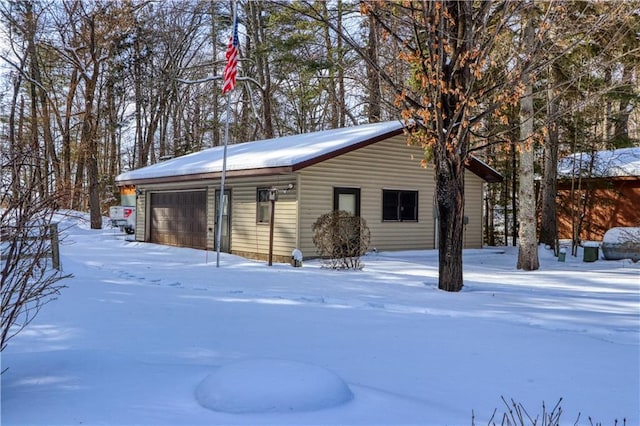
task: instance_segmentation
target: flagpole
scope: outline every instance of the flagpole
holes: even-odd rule
[[[220,189],[218,209],[218,223],[216,237],[216,245],[217,249],[216,258],[216,267],[220,267],[220,257],[222,237],[222,225],[224,206],[225,181],[226,175],[227,152],[230,116],[231,90],[228,90],[226,98],[227,105],[226,108],[226,118],[224,138],[223,160]],[[232,22],[233,28],[232,38],[236,36],[236,22],[237,18],[236,13],[235,2],[231,3],[233,18]]]
[[[226,173],[227,151],[230,114],[230,92],[228,92],[226,98],[227,103],[226,110],[226,118],[224,139],[223,158],[223,162],[221,178],[220,191],[218,209],[218,223],[216,239],[217,252],[216,257],[216,267],[220,267],[220,258],[222,235],[222,225],[224,206],[224,197]]]

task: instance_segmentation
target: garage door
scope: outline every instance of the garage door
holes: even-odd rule
[[[185,191],[183,192],[163,192],[151,193],[150,212],[151,221],[150,226],[150,241],[154,243],[202,249],[206,248],[207,227],[206,208],[206,191]]]

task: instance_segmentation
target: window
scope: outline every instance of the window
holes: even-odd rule
[[[334,188],[334,202],[333,209],[346,211],[356,216],[360,216],[360,188]]]
[[[256,199],[257,208],[256,215],[256,222],[268,224],[270,220],[270,211],[269,188],[257,188]]]
[[[383,190],[383,221],[418,221],[418,191]]]

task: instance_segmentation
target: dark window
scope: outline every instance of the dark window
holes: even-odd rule
[[[418,221],[418,191],[383,190],[383,221]]]
[[[270,207],[269,192],[269,188],[257,188],[256,199],[257,208],[256,215],[256,223],[264,223],[268,224],[270,220]]]

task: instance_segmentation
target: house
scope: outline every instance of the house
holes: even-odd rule
[[[558,216],[558,231],[560,239],[570,239],[573,234],[573,228],[577,229],[580,223],[580,240],[601,241],[607,230],[616,227],[640,227],[640,147],[587,153],[576,153],[560,160],[558,166],[557,196]]]
[[[257,259],[267,259],[270,237],[270,189],[278,189],[278,199],[274,203],[273,260],[288,263],[293,249],[300,249],[305,257],[316,256],[312,238],[312,226],[318,217],[335,209],[347,210],[364,218],[371,231],[371,246],[381,250],[431,249],[435,247],[434,172],[419,165],[424,154],[420,148],[408,146],[401,122],[392,121],[276,138],[227,146],[225,192],[221,239],[221,251]],[[215,250],[218,215],[217,211],[224,155],[224,147],[215,147],[121,174],[115,180],[120,187],[135,185],[137,210],[136,239],[140,241]],[[484,183],[501,181],[501,174],[473,157],[466,168],[473,173],[465,173],[466,216],[465,247],[482,247]]]

